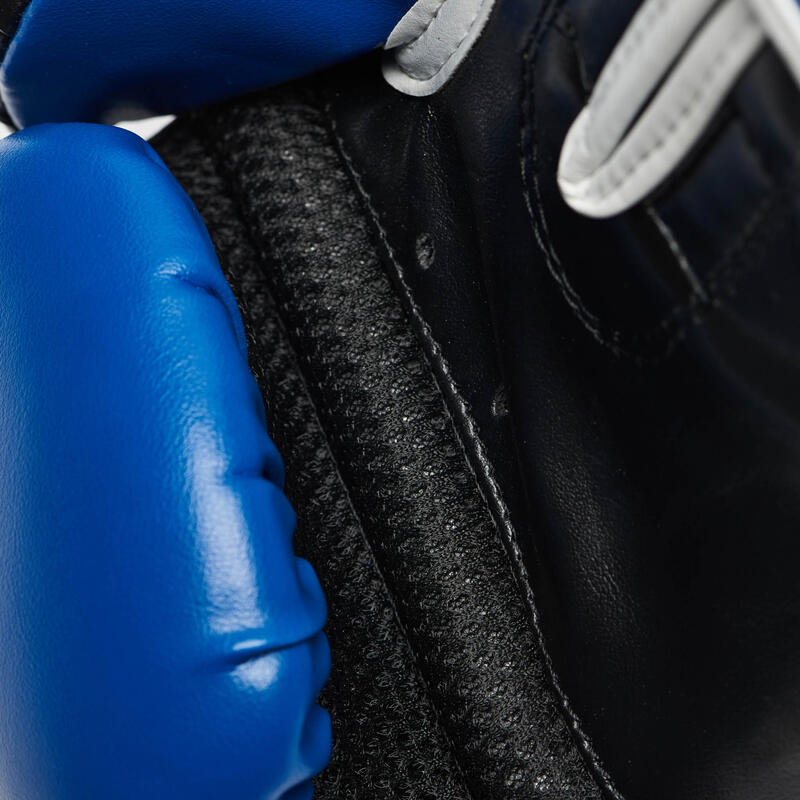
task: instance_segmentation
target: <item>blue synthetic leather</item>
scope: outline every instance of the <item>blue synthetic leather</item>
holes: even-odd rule
[[[328,715],[313,703],[328,671],[330,656],[322,633],[326,606],[312,568],[292,554],[293,512],[281,491],[282,463],[266,431],[262,401],[247,366],[245,338],[238,311],[197,212],[154,152],[134,134],[97,125],[37,126],[0,142],[0,733],[0,797],[12,800],[134,799],[241,800],[311,796],[309,777],[325,765],[331,743]]]
[[[380,46],[414,0],[32,0],[9,48],[0,73],[0,93],[9,113],[20,127],[44,121],[92,121],[115,122],[120,119],[173,112],[211,102],[299,76]]]

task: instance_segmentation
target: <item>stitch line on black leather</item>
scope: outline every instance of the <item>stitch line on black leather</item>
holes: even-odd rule
[[[708,302],[707,293],[700,280],[672,231],[652,204],[645,204],[645,210],[647,215],[653,222],[657,231],[666,243],[670,251],[674,256],[680,271],[686,278],[692,291],[701,302]],[[578,72],[586,103],[592,94],[594,87],[590,78],[586,62],[580,47],[578,32],[572,15],[568,9],[564,9],[561,14],[561,20],[553,25],[571,44],[578,67]]]
[[[613,800],[625,800],[616,788],[610,776],[603,766],[588,737],[584,732],[580,721],[559,683],[549,655],[547,655],[553,682],[584,759],[591,773],[603,792]],[[532,84],[530,75],[535,63],[539,46],[549,29],[555,25],[558,14],[565,5],[565,0],[551,0],[542,6],[541,10],[531,29],[531,33],[525,48],[525,55],[523,59],[523,103],[532,102]],[[559,279],[553,271],[549,251],[554,254],[548,233],[546,247],[538,229],[535,235],[544,254],[548,266],[561,287],[565,298],[573,309],[582,316],[583,310],[569,283]],[[526,121],[528,115],[524,107],[522,111],[521,162],[523,181],[526,181],[526,154],[531,148],[525,146],[531,136]],[[532,211],[530,202],[527,197],[529,211]],[[540,636],[544,645],[543,632]]]
[[[528,188],[525,199],[533,224],[535,239],[545,257],[546,264],[568,304],[586,329],[602,344],[606,343],[599,319],[586,308],[561,267],[560,260],[554,249],[542,208],[541,195],[536,174],[538,147],[534,129],[530,130],[529,121],[533,116],[528,107],[533,103],[535,91],[531,74],[536,66],[540,42],[550,28],[556,29],[558,15],[565,6],[567,0],[553,0],[543,5],[533,27],[523,60],[523,105],[520,160],[523,183]],[[618,348],[614,342],[608,342],[610,348],[616,353]],[[574,47],[578,47],[576,37],[570,37]],[[536,200],[536,210],[531,200],[534,196]],[[533,187],[529,178],[530,173],[533,177]]]
[[[535,101],[536,91],[533,77],[538,59],[540,44],[550,29],[558,30],[555,22],[568,0],[553,0],[548,23],[532,29],[523,63],[523,75],[524,87],[520,156],[522,176],[527,189],[525,198],[537,243],[542,251],[549,271],[559,287],[564,298],[580,322],[596,341],[619,357],[629,357],[639,364],[655,363],[669,356],[683,336],[683,328],[678,319],[679,315],[694,313],[700,304],[699,297],[691,296],[687,305],[679,304],[657,324],[647,331],[630,334],[605,326],[597,316],[590,311],[572,284],[553,245],[548,229],[538,177],[538,129],[536,125]],[[661,352],[653,352],[650,343],[662,339],[665,332],[669,334]],[[577,35],[568,37],[579,56]]]
[[[347,507],[354,519],[358,521],[358,538],[370,554],[369,567],[379,579],[385,596],[393,610],[393,618],[402,635],[405,649],[411,654],[414,674],[429,698],[430,691],[420,670],[417,655],[412,651],[411,641],[398,612],[394,597],[382,572],[370,542],[365,532],[364,522],[357,510],[343,473],[331,445],[329,434],[324,425],[318,406],[307,382],[307,375],[301,367],[296,351],[289,344],[294,338],[286,322],[286,307],[279,313],[280,306],[272,294],[266,280],[256,280],[258,289],[253,289],[253,279],[248,277],[249,266],[242,271],[243,251],[252,251],[252,257],[244,256],[245,261],[257,266],[265,275],[265,264],[253,230],[244,217],[245,211],[238,181],[233,180],[226,166],[224,156],[215,145],[217,133],[204,124],[201,117],[197,122],[192,120],[193,128],[201,132],[194,146],[201,147],[214,166],[215,173],[223,187],[222,192],[216,192],[215,197],[230,197],[230,204],[235,206],[235,222],[229,210],[224,211],[225,222],[223,227],[236,226],[235,234],[222,237],[226,246],[220,248],[220,237],[223,232],[216,230],[214,225],[209,225],[210,230],[215,236],[215,244],[220,252],[220,259],[228,278],[232,283],[242,310],[250,349],[251,367],[264,393],[296,397],[293,403],[306,403],[313,419],[308,419],[308,409],[303,416],[305,430],[315,429],[326,456],[322,458],[331,464],[336,476],[336,486],[340,486]],[[263,303],[259,303],[254,291],[262,293],[269,301],[267,305],[274,310],[274,323],[287,344],[286,352],[276,356],[274,346],[265,351],[261,336],[255,332],[254,325],[260,318],[255,310],[250,311],[250,301],[254,300],[254,306],[262,306],[261,315],[264,316]],[[339,790],[342,776],[338,773],[338,778],[329,778],[330,771],[320,779],[323,783],[317,786],[318,796],[327,797],[326,791],[330,791],[335,798],[340,797]],[[461,776],[462,789],[454,793],[448,788],[445,796],[450,800],[469,800],[466,780]],[[436,708],[429,704],[440,735],[447,742],[446,731],[442,727]],[[433,796],[426,794],[425,782],[418,781],[414,788],[423,797]],[[289,369],[284,365],[274,365],[276,357],[283,359],[290,358],[293,366]],[[299,394],[286,385],[286,381],[299,382],[303,389]],[[342,743],[336,739],[334,753],[334,762],[338,763],[338,753]],[[352,788],[354,781],[367,779],[356,775],[345,779]],[[208,181],[204,179],[200,185],[201,194],[207,191]],[[226,252],[232,238],[235,243],[233,253]],[[460,766],[453,757],[451,765],[458,773]],[[277,434],[282,435],[284,424],[276,424]],[[298,516],[302,526],[305,513],[301,507]],[[186,149],[182,142],[178,142],[182,158]],[[275,389],[275,374],[276,370],[281,388]],[[352,578],[353,572],[357,567],[353,565],[346,568]],[[287,478],[290,483],[295,479],[287,468]],[[376,796],[383,797],[389,787],[383,786],[384,792]],[[221,200],[215,200],[215,207],[219,207]],[[308,467],[303,467],[303,473],[308,474]],[[291,455],[287,450],[282,447],[285,455]],[[265,396],[265,402],[270,406],[269,398]],[[372,600],[370,606],[371,610],[376,601]],[[331,779],[336,780],[336,785],[330,783]],[[337,607],[335,597],[332,606]],[[342,791],[348,791],[347,787],[342,787]]]
[[[709,273],[709,286],[712,293],[712,302],[716,307],[722,304],[723,295],[735,296],[738,290],[738,281],[759,263],[757,257],[762,246],[783,229],[792,217],[793,208],[792,201],[800,184],[800,160],[796,160],[785,182],[776,186],[773,192],[761,203],[756,212],[749,220],[741,234]]]
[[[701,304],[707,304],[710,299],[706,290],[687,257],[672,230],[663,219],[653,205],[645,204],[645,212],[652,221],[674,256],[680,270],[686,279],[693,294]]]
[[[515,580],[527,607],[531,624],[544,662],[549,681],[564,719],[594,779],[615,800],[623,800],[611,783],[610,779],[601,766],[558,680],[546,643],[534,594],[508,508],[494,474],[476,425],[466,402],[462,397],[452,376],[445,358],[406,281],[404,270],[386,230],[343,139],[338,131],[334,114],[329,105],[327,111],[332,132],[342,157],[367,208],[386,252],[393,266],[409,307],[436,368],[435,372],[457,410],[461,423],[457,428],[459,435],[466,434],[483,478],[480,482],[482,494],[488,492],[497,526],[503,535],[503,542],[509,555]]]

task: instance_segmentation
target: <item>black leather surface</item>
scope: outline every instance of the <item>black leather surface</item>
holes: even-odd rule
[[[447,395],[450,377],[466,399],[484,446],[469,451],[476,472],[490,489],[489,461],[500,492],[493,509],[500,525],[513,526],[532,580],[557,678],[599,759],[585,752],[607,794],[635,800],[788,800],[800,794],[800,319],[798,143],[800,139],[799,93],[775,53],[766,48],[745,74],[701,144],[676,176],[647,204],[611,221],[589,221],[568,210],[558,194],[555,177],[561,142],[608,56],[638,5],[634,0],[503,0],[470,61],[439,95],[425,99],[401,97],[360,65],[339,71],[326,85],[341,147],[383,237],[385,255],[435,361]],[[465,422],[450,393],[454,418]]]

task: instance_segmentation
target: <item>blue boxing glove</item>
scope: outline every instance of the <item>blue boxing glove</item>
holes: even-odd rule
[[[248,368],[242,321],[202,222],[190,202],[151,148],[132,134],[101,125],[36,125],[0,142],[0,785],[0,797],[16,800],[76,800],[140,798],[253,800],[310,798],[312,776],[325,766],[331,749],[330,721],[315,701],[329,670],[330,656],[324,635],[325,603],[313,569],[292,553],[294,514],[282,492],[282,462],[267,434],[263,403]],[[8,36],[2,56],[2,101],[18,127],[46,121],[96,121],[149,112],[172,112],[293,77],[380,45],[410,3],[406,0],[344,0],[337,4],[288,0],[93,0],[0,0],[0,27]]]
[[[6,33],[0,80],[0,96],[12,120],[20,127],[47,121],[90,121],[111,122],[149,115],[171,113],[294,78],[369,50],[383,43],[412,4],[412,0],[90,0],[0,0],[0,30]]]

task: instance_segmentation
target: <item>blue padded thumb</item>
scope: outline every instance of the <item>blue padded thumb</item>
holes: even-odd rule
[[[155,153],[140,138],[118,129],[79,124],[38,126],[0,141],[0,581],[0,796],[20,800],[124,799],[229,800],[311,796],[310,777],[325,765],[330,747],[329,720],[314,702],[329,669],[324,600],[312,568],[291,552],[294,515],[282,491],[282,463],[266,431],[262,401],[247,365],[242,321],[199,216]]]
[[[156,114],[171,113],[288,80],[365,52],[382,44],[412,4],[412,0],[30,0],[3,60],[0,75],[0,96],[11,117],[19,127],[47,121],[94,121],[111,122]],[[15,21],[21,12],[16,8],[8,14]],[[4,4],[21,0],[0,0],[0,13]]]

